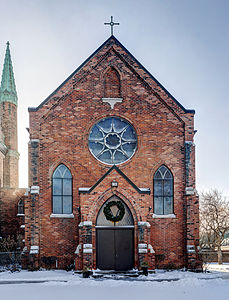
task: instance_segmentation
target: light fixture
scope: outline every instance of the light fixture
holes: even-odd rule
[[[118,187],[118,182],[114,180],[111,182],[111,186],[114,187]]]

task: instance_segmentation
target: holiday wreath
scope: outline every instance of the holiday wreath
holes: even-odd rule
[[[125,208],[121,201],[111,201],[107,203],[103,210],[105,216],[107,220],[114,222],[118,222],[122,220],[124,216],[125,212]],[[118,210],[117,214],[114,216],[111,210],[111,206],[112,208],[113,206],[117,206]]]

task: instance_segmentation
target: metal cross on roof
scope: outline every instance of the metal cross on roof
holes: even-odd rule
[[[111,21],[108,23],[104,23],[104,25],[110,25],[111,27],[111,35],[113,35],[113,26],[116,25],[120,25],[120,23],[117,23],[113,22],[113,16],[111,16]]]

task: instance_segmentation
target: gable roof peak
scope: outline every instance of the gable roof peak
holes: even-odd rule
[[[29,112],[34,112],[41,108],[44,104],[48,102],[49,99],[55,95],[64,85],[67,82],[78,72],[96,55],[103,49],[106,48],[109,52],[109,48],[110,50],[114,44],[121,48],[132,60],[134,62],[152,79],[176,104],[179,107],[186,113],[190,113],[195,114],[195,110],[189,109],[184,108],[184,107],[176,98],[172,96],[164,86],[146,69],[123,45],[114,35],[112,35],[100,45],[100,47],[95,50],[78,68],[52,93],[37,107],[30,107],[28,108]]]

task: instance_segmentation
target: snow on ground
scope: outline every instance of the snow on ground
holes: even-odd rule
[[[229,263],[225,263],[220,265],[215,263],[211,263],[206,266],[207,268],[207,270],[212,271],[227,272],[229,272]]]
[[[73,300],[87,300],[91,299],[96,300],[122,300],[126,299],[141,300],[148,300],[152,299],[159,300],[201,300],[206,299],[210,300],[217,299],[229,299],[229,274],[217,271],[213,271],[214,265],[211,264],[212,271],[208,273],[196,273],[181,271],[174,271],[168,272],[161,270],[157,270],[155,274],[152,274],[147,277],[143,276],[136,278],[123,279],[119,277],[115,279],[93,279],[95,278],[84,279],[81,275],[69,272],[59,270],[31,272],[23,271],[16,273],[4,272],[0,273],[0,299],[14,300],[60,300]],[[27,283],[32,281],[34,283]]]

